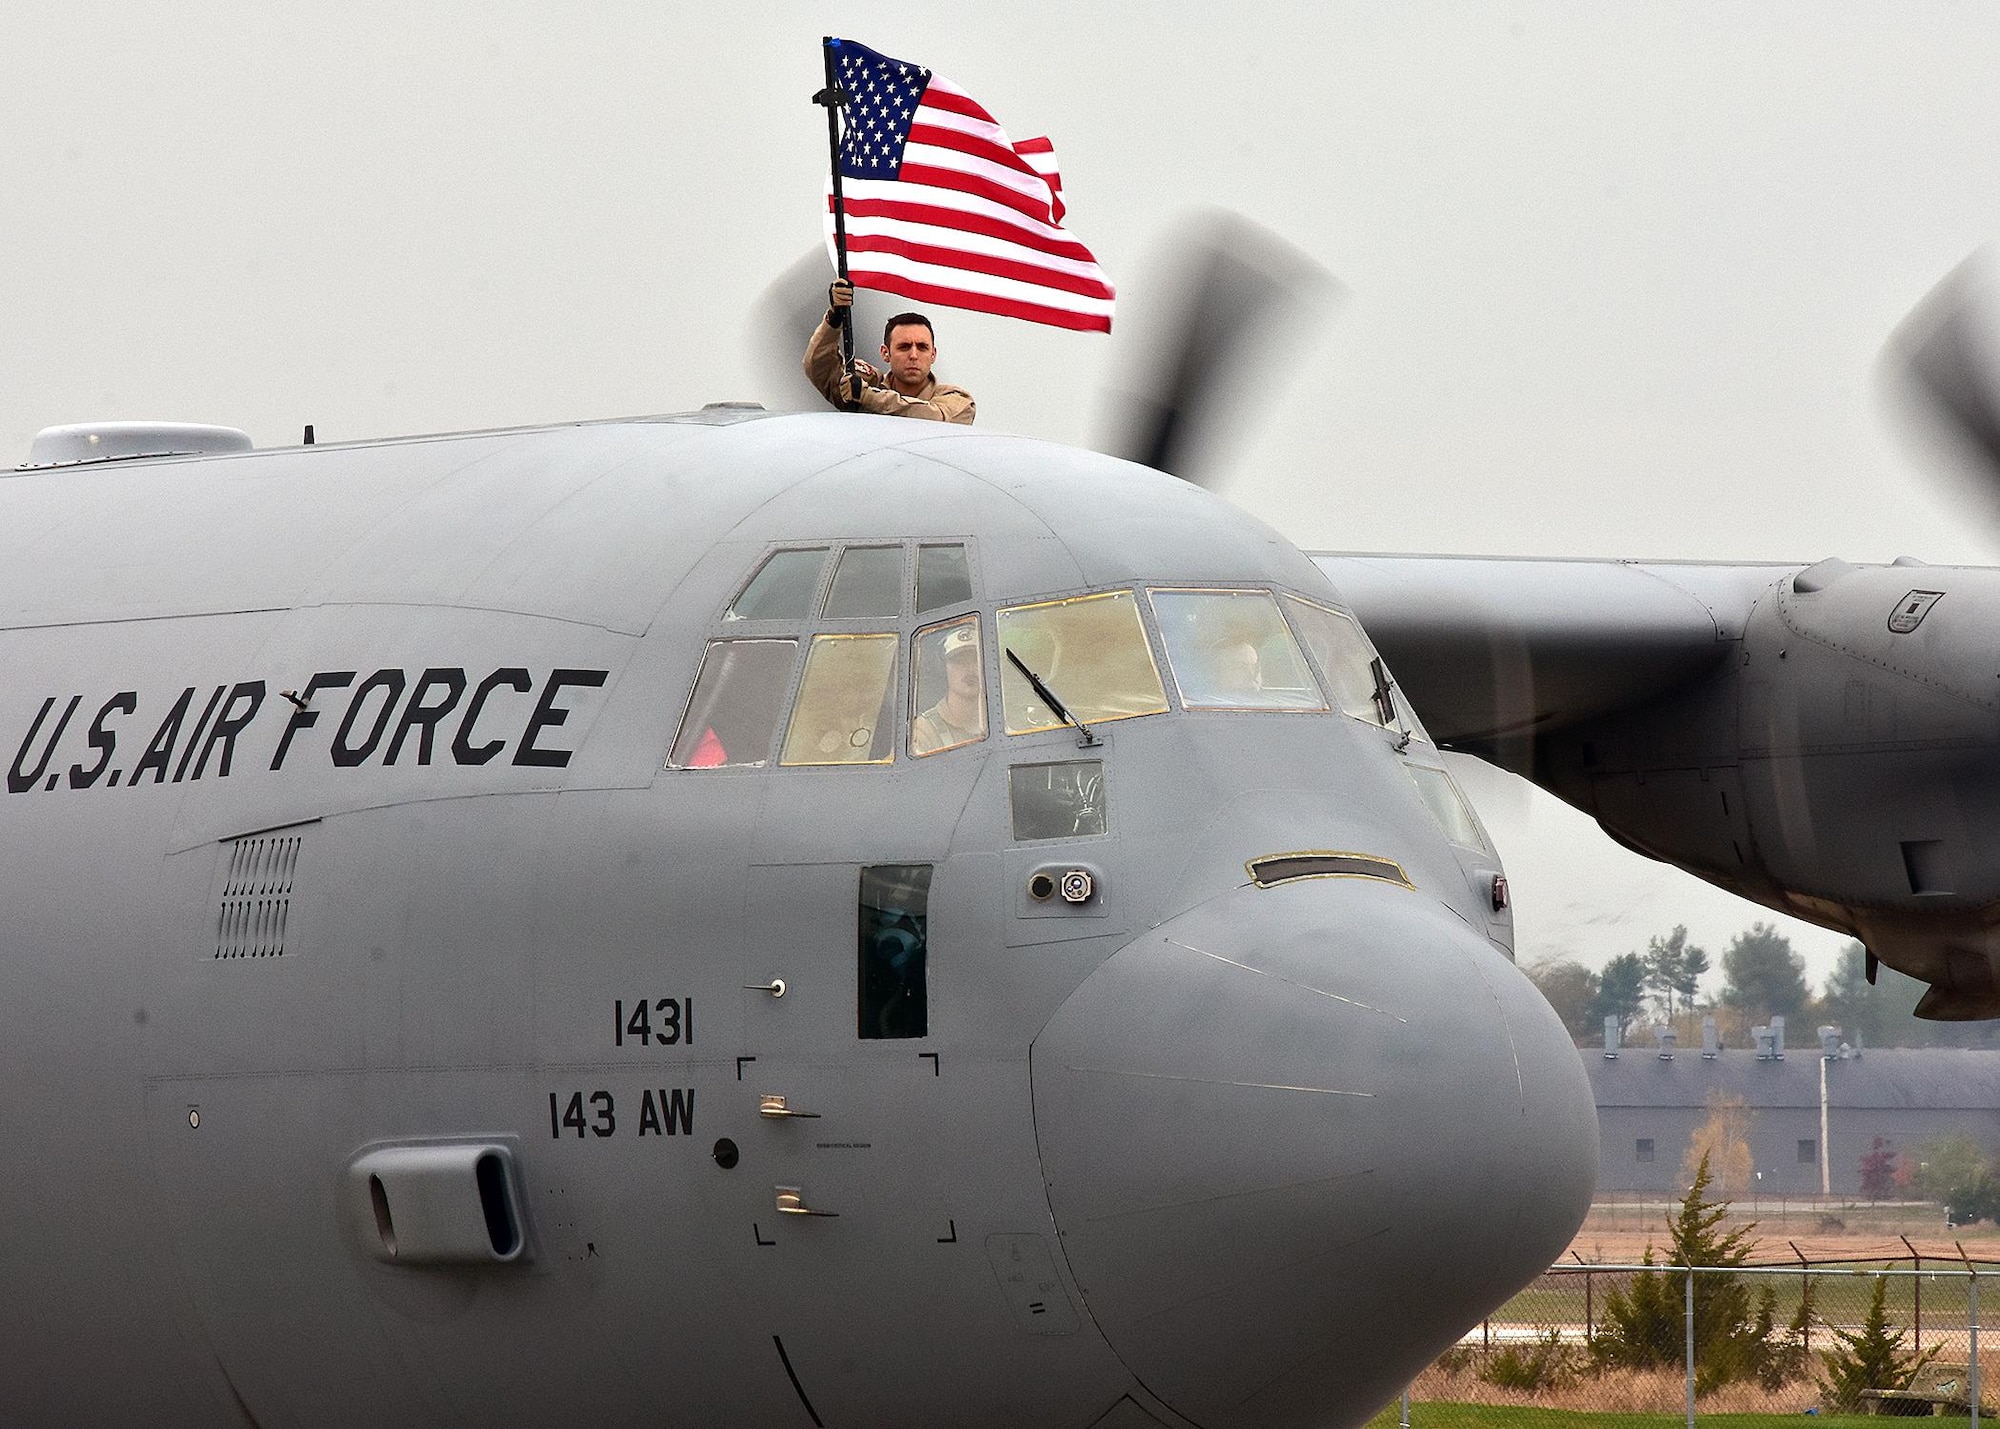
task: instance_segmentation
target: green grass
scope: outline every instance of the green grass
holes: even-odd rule
[[[1609,1413],[1443,1402],[1414,1402],[1411,1407],[1411,1429],[1674,1429],[1685,1424],[1685,1414],[1651,1413]],[[1697,1414],[1698,1429],[1818,1429],[1880,1429],[1884,1421],[1865,1416],[1784,1414]],[[1394,1402],[1369,1422],[1369,1429],[1394,1429],[1399,1423],[1399,1406]],[[1927,1423],[1946,1423],[1950,1420],[1923,1420]]]

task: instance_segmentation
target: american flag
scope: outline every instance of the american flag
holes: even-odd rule
[[[885,56],[852,41],[830,40],[837,86],[847,93],[839,155],[850,277],[857,287],[895,293],[917,301],[982,311],[1067,328],[1109,332],[1115,292],[1089,250],[1062,230],[1061,181],[1051,143],[1044,137],[1014,143],[986,110],[958,87],[918,66]],[[833,245],[833,203],[829,184],[827,230],[830,253]]]

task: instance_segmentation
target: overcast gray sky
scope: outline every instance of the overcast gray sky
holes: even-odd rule
[[[1110,339],[943,314],[941,371],[978,394],[982,425],[1082,442],[1100,432],[1098,393],[1163,285],[1163,261],[1191,209],[1240,209],[1304,248],[1346,285],[1346,300],[1273,356],[1222,464],[1230,496],[1311,548],[1708,558],[1988,560],[1991,547],[1885,419],[1873,368],[1886,333],[1939,277],[2000,228],[2000,6],[1963,4],[1111,4],[803,5],[244,3],[29,3],[10,7],[0,134],[0,458],[19,460],[42,425],[154,416],[239,425],[264,445],[296,441],[305,421],[332,439],[662,411],[761,392],[743,318],[768,280],[815,242],[825,153],[818,38],[839,32],[952,77],[1020,137],[1049,132],[1063,161],[1070,225],[1119,282],[1125,320]],[[1597,963],[1682,920],[1715,950],[1759,911],[1612,847],[1581,815],[1473,780],[1515,875],[1524,953],[1564,951]],[[1790,924],[1821,976],[1842,939]]]

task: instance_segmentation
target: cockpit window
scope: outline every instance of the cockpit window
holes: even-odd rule
[[[828,548],[777,551],[767,558],[733,603],[726,618],[732,620],[803,619],[809,611]]]
[[[766,764],[784,707],[784,694],[791,675],[798,641],[791,639],[722,639],[708,642],[689,704],[666,764],[672,768],[706,768]]]
[[[911,754],[920,757],[982,740],[987,734],[982,647],[978,617],[970,616],[916,632],[912,649]]]
[[[1336,708],[1353,717],[1383,726],[1398,721],[1417,738],[1431,743],[1428,735],[1384,668],[1378,680],[1376,651],[1356,622],[1345,614],[1295,596],[1284,595],[1284,606],[1300,636],[1318,664]]]
[[[1446,771],[1408,763],[1406,767],[1422,798],[1448,839],[1453,843],[1490,853],[1491,847],[1469,804]]]
[[[973,598],[965,545],[960,544],[921,545],[918,549],[916,580],[916,611],[918,616],[968,602]]]
[[[1183,705],[1191,709],[1274,710],[1325,710],[1327,706],[1273,597],[1268,592],[1248,590],[1154,590],[1149,592],[1165,643],[1170,668]]]
[[[1012,735],[1062,727],[1066,722],[1039,699],[1007,655],[1017,656],[1079,721],[1096,723],[1160,713],[1168,709],[1161,679],[1145,634],[1133,591],[1123,590],[1001,609],[996,622],[1005,730]]]
[[[900,613],[902,582],[902,550],[900,546],[850,547],[841,554],[822,612],[826,618],[895,617]]]
[[[893,758],[894,677],[898,636],[887,634],[822,634],[813,639],[780,759],[783,765],[821,765],[890,762]]]
[[[1379,724],[1388,723],[1392,713],[1381,708],[1375,698],[1375,683],[1370,666],[1375,654],[1353,619],[1331,609],[1287,595],[1284,602],[1303,640],[1319,664],[1337,708],[1347,715]]]

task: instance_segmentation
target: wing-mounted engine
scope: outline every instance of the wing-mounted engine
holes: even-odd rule
[[[1957,1019],[2000,1016],[2000,1011],[2000,663],[2000,572],[1904,565],[1860,569],[1833,559],[1774,582],[1751,610],[1736,653],[1707,678],[1667,698],[1538,739],[1537,780],[1588,811],[1623,841],[1752,899],[1859,937],[1877,958],[1932,985],[1919,1010],[1925,1017]]]
[[[1437,737],[1515,770],[1593,816],[1619,842],[1762,904],[1859,937],[1877,958],[1932,985],[1919,1014],[1949,1020],[2000,1016],[2000,597],[2000,571],[1905,564],[1861,568],[1834,559],[1806,568],[1378,558],[1323,559]],[[1583,632],[1622,658],[1594,666],[1576,658]]]

